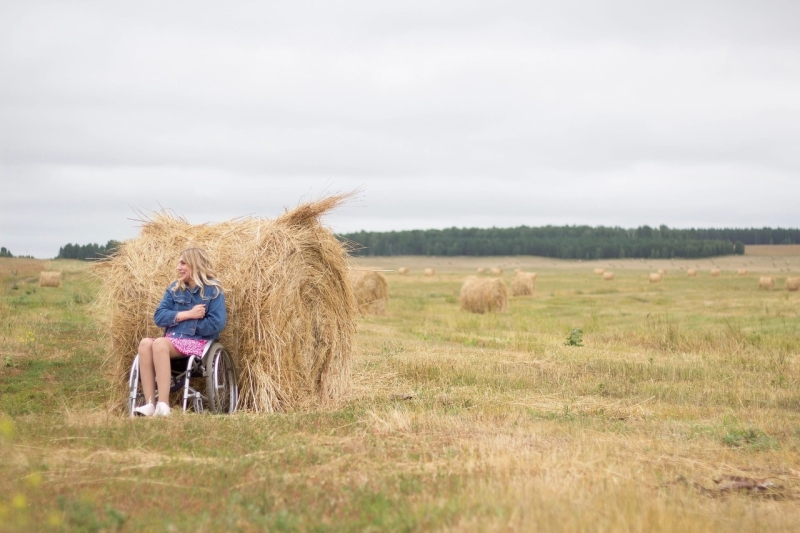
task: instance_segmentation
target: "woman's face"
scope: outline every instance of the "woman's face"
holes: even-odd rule
[[[186,284],[190,284],[192,279],[192,267],[181,257],[179,260],[177,267],[177,271],[179,280]]]

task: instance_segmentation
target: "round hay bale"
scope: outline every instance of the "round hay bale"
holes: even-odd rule
[[[662,282],[663,278],[662,274],[655,272],[657,273],[650,273],[649,276],[649,282],[652,283],[658,283]]]
[[[535,293],[535,286],[536,274],[523,272],[519,271],[512,280],[511,285],[511,290],[512,296],[533,296]]]
[[[737,270],[737,275],[742,276],[744,276],[748,274],[748,270],[743,268],[741,268]]]
[[[796,291],[800,290],[800,277],[787,277],[785,286],[788,291]]]
[[[721,270],[718,268],[714,268],[710,270],[710,275],[713,277],[719,277],[721,274]]]
[[[662,276],[662,279],[666,274],[666,270],[664,269],[659,269],[658,268],[657,273]]]
[[[601,275],[605,272],[605,269],[599,267],[594,269],[594,274]]]
[[[435,269],[431,268],[425,268],[423,272],[424,275],[427,276],[434,276],[436,273]]]
[[[486,272],[486,268],[482,267],[478,267],[476,271],[478,275],[479,274],[484,274]]]
[[[615,279],[615,274],[612,272],[605,271],[602,275],[602,279],[605,281],[610,281]]]
[[[397,271],[399,275],[408,275],[410,272],[409,268],[405,267],[399,267]]]
[[[350,386],[351,356],[358,310],[348,275],[348,252],[331,231],[320,224],[319,217],[349,198],[344,194],[304,204],[274,220],[255,218],[241,218],[217,224],[191,225],[184,219],[161,213],[144,222],[139,237],[123,243],[110,259],[97,263],[95,271],[102,281],[97,310],[109,336],[105,372],[114,389],[112,397],[122,403],[127,395],[127,374],[141,338],[164,335],[153,323],[153,313],[167,286],[175,277],[175,268],[180,252],[189,245],[204,248],[211,258],[225,292],[228,322],[220,337],[235,362],[240,393],[239,408],[263,413],[315,407],[337,401]]]
[[[765,276],[761,276],[759,279],[759,289],[770,290],[774,289],[775,285],[775,281],[773,277]]]
[[[505,283],[500,278],[479,278],[472,276],[466,280],[461,289],[460,294],[460,305],[461,309],[474,313],[499,312],[504,312],[508,310],[508,292]]]
[[[687,271],[687,276],[690,277],[696,277],[697,275],[697,270],[693,268],[689,268]]]
[[[350,270],[349,275],[359,310],[362,315],[371,314],[381,315],[385,313],[386,304],[389,298],[388,291],[388,284],[386,278],[379,272],[355,270]]]
[[[59,287],[61,284],[62,275],[61,271],[56,271],[44,272],[44,271],[40,273],[39,282],[39,287]]]
[[[498,267],[494,267],[490,269],[490,273],[493,275],[498,276],[503,274],[503,269]]]

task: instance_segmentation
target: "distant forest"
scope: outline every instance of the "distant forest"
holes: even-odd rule
[[[89,260],[102,258],[111,254],[116,250],[120,243],[114,240],[110,240],[106,245],[90,244],[83,245],[73,244],[68,244],[60,248],[56,259],[68,259]]]
[[[567,259],[670,258],[674,257],[691,258],[743,254],[746,245],[771,244],[800,244],[800,229],[763,228],[739,229],[672,229],[662,225],[656,228],[647,226],[630,229],[616,227],[560,226],[501,228],[452,228],[440,230],[418,230],[383,232],[361,232],[338,235],[340,239],[351,242],[353,256],[371,256],[423,255],[430,256],[470,256],[531,255]]]
[[[560,226],[501,228],[459,228],[381,232],[362,232],[337,235],[341,240],[349,242],[352,254],[358,256],[387,256],[410,255],[443,256],[495,256],[532,255],[568,259],[669,258],[673,257],[690,258],[743,254],[746,245],[800,244],[800,229],[765,228],[735,229],[673,229],[661,224],[658,228],[646,226],[630,229],[616,227]],[[68,244],[60,248],[57,259],[73,259],[88,260],[106,257],[115,251],[120,243],[111,239],[106,245],[90,244],[82,245]]]

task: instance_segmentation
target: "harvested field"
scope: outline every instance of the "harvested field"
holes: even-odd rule
[[[110,403],[103,363],[110,355],[90,312],[98,289],[85,262],[0,260],[0,513],[3,531],[312,531],[646,531],[663,532],[796,531],[800,481],[800,292],[760,290],[754,280],[766,275],[781,283],[800,269],[800,257],[739,256],[709,260],[614,260],[615,284],[589,273],[602,262],[516,257],[492,259],[506,268],[537,271],[536,298],[514,298],[505,313],[470,313],[459,310],[460,287],[487,258],[398,257],[351,261],[349,267],[437,269],[437,277],[390,275],[391,313],[361,317],[353,348],[351,386],[338,404],[278,413],[242,411],[232,417],[175,412],[169,419],[126,419]],[[37,287],[41,270],[62,270],[62,287],[54,291]],[[662,284],[649,284],[648,275],[660,267],[672,273],[696,268],[701,279],[674,274]],[[734,274],[746,259],[749,276],[707,277],[712,266]]]
[[[790,245],[747,245],[745,248],[745,256],[767,256],[769,257],[778,256],[800,257],[800,245],[794,244]]]

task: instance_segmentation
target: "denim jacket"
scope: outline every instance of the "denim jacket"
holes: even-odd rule
[[[172,290],[178,282],[173,282],[167,289],[154,314],[154,321],[157,326],[166,328],[166,336],[189,339],[210,340],[217,338],[226,324],[226,310],[224,293],[216,286],[205,286],[201,296],[201,286],[196,286],[193,290],[177,291]],[[191,310],[196,304],[204,304],[206,308],[206,314],[204,318],[187,320],[180,322],[176,322],[177,312]],[[218,295],[213,297],[218,290]]]

